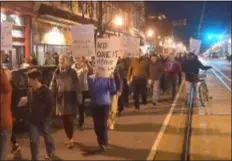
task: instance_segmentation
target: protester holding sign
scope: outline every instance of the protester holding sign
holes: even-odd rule
[[[90,76],[88,79],[89,88],[91,97],[92,114],[93,118],[94,128],[99,146],[102,151],[107,151],[108,141],[107,122],[108,117],[111,103],[111,94],[115,94],[116,92],[116,86],[115,81],[112,77],[114,76],[108,77],[101,77],[97,71],[95,74]]]

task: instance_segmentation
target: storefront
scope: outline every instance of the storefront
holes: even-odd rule
[[[30,53],[31,43],[30,22],[30,17],[26,16],[22,16],[14,14],[6,13],[1,13],[1,23],[5,22],[9,22],[13,24],[12,35],[13,42],[12,46],[13,46],[11,53],[12,61],[12,65],[15,66],[22,63],[22,62],[25,57],[29,57]],[[6,52],[9,53],[9,52],[10,51]]]
[[[43,65],[45,61],[46,53],[50,53],[51,54],[55,53],[55,52],[59,54],[63,53],[68,52],[70,51],[71,39],[71,33],[69,27],[64,27],[58,24],[59,25],[54,25],[48,22],[45,22],[41,20],[35,20],[34,18],[33,23],[33,54],[37,57],[39,64],[39,65]]]

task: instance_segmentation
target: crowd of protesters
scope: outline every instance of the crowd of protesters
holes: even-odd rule
[[[199,69],[206,69],[210,68],[201,64],[196,55],[192,53],[185,55],[182,53],[165,53],[161,54],[155,53],[148,55],[139,56],[135,58],[119,58],[114,72],[108,77],[101,77],[98,72],[94,69],[94,57],[90,60],[83,57],[77,57],[73,58],[70,54],[51,54],[47,53],[45,64],[58,66],[54,72],[49,88],[41,83],[41,75],[40,71],[34,68],[27,71],[29,89],[28,96],[20,99],[17,112],[21,114],[23,118],[27,120],[29,129],[30,143],[32,160],[38,160],[39,144],[39,132],[44,138],[47,154],[47,158],[51,158],[55,157],[55,146],[51,134],[51,130],[52,116],[54,112],[62,119],[67,140],[65,143],[68,149],[74,147],[74,122],[78,114],[78,124],[79,128],[83,128],[85,117],[86,99],[90,97],[91,103],[90,108],[92,113],[94,128],[100,150],[107,151],[108,141],[108,130],[114,130],[117,114],[122,115],[124,108],[129,106],[129,95],[133,95],[135,112],[139,112],[140,108],[140,96],[142,99],[142,104],[147,105],[148,89],[152,90],[152,103],[155,108],[159,103],[160,96],[167,91],[171,91],[170,101],[174,101],[176,95],[178,86],[182,83],[182,72],[186,73],[187,79],[191,79],[190,73],[198,74]],[[1,67],[1,102],[0,159],[2,160],[6,157],[7,151],[8,141],[11,135],[13,118],[11,112],[11,81],[9,76],[7,76],[7,70]],[[17,152],[21,149],[18,143],[11,140],[13,144],[12,152]],[[23,68],[37,64],[36,61],[32,64],[25,61]]]

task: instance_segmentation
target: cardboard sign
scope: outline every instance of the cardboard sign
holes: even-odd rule
[[[12,23],[4,22],[2,23],[1,24],[1,50],[8,51],[12,49],[13,44],[12,35],[12,31],[13,25]]]
[[[73,57],[89,56],[93,56],[95,55],[94,38],[94,26],[92,25],[84,25],[80,26],[73,26],[71,30],[72,38],[72,53]]]
[[[135,57],[139,56],[140,50],[140,42],[139,38],[131,37],[128,36],[127,39],[127,43],[126,43],[128,47],[127,46],[126,55],[129,57]]]
[[[199,54],[200,52],[201,45],[201,41],[196,39],[190,38],[190,52],[192,52],[196,54]]]
[[[102,77],[108,77],[114,72],[117,62],[119,56],[119,52],[120,40],[118,37],[112,37],[110,38],[99,38],[97,39],[96,48],[96,54],[95,69],[98,74]]]

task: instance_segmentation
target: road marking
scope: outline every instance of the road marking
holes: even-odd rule
[[[224,77],[229,81],[231,82],[231,79],[218,69],[218,68],[214,66],[212,67],[216,70]]]
[[[231,89],[219,75],[213,70],[212,71],[215,75],[227,89],[231,92]]]
[[[231,92],[231,89],[225,82],[215,71],[216,68],[212,70],[212,71],[216,77],[220,80],[223,85]],[[200,58],[200,60],[207,64],[208,64],[205,60]],[[221,74],[223,74],[222,72]],[[220,72],[219,71],[219,73],[220,73]],[[230,81],[231,81],[231,80],[230,79]]]
[[[174,102],[171,107],[166,117],[158,134],[157,138],[154,143],[148,156],[146,160],[153,160],[155,156],[159,145],[161,140],[168,125],[173,112],[175,107],[175,105],[178,99],[183,87],[184,81],[182,81],[182,83],[176,96]]]

